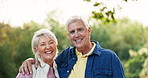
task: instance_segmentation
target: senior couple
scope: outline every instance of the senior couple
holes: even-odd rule
[[[101,48],[101,47],[98,42],[93,41],[93,43],[90,38],[91,33],[91,29],[88,24],[86,20],[79,16],[73,16],[68,19],[68,20],[66,24],[66,29],[71,42],[74,46],[75,47],[69,47],[64,50],[57,55],[58,50],[57,48],[58,42],[54,34],[50,31],[46,29],[42,29],[37,31],[34,35],[32,41],[32,50],[37,60],[33,59],[33,58],[25,60],[19,70],[19,72],[16,78],[125,78],[123,68],[119,58],[118,57],[113,51],[107,49]]]

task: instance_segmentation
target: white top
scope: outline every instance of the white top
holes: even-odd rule
[[[50,67],[51,66],[47,64],[40,58],[38,59],[40,63],[37,69],[35,68],[34,64],[32,65],[33,73],[33,78],[47,78],[48,72]],[[59,75],[57,69],[57,65],[55,61],[54,60],[53,67],[56,78],[59,78]]]

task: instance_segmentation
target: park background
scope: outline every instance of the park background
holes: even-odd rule
[[[119,57],[124,67],[125,73],[126,78],[148,78],[148,24],[147,20],[148,16],[147,6],[145,5],[147,1],[145,0],[88,0],[0,0],[0,78],[15,78],[18,72],[19,67],[24,60],[30,57],[34,57],[34,56],[31,50],[31,40],[34,32],[42,28],[47,28],[53,32],[56,36],[59,42],[58,47],[59,52],[60,52],[69,46],[72,46],[68,37],[67,33],[65,29],[65,23],[68,17],[75,15],[79,15],[84,17],[87,19],[92,30],[91,36],[91,40],[99,42],[102,47],[113,50]]]

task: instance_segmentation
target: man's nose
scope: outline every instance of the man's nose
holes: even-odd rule
[[[75,32],[74,36],[77,37],[81,36],[80,35],[80,33],[79,32]]]

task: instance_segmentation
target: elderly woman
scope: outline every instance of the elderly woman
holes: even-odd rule
[[[58,43],[56,38],[54,34],[50,31],[47,29],[41,29],[37,31],[34,35],[32,39],[32,50],[34,54],[36,59],[38,59],[40,63],[37,69],[36,69],[34,65],[32,65],[33,72],[34,73],[29,75],[25,74],[19,73],[18,74],[16,78],[59,78],[59,74],[58,73],[56,63],[55,64],[54,59],[56,56],[58,51],[57,46]]]

